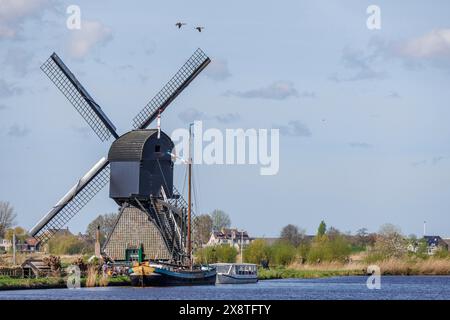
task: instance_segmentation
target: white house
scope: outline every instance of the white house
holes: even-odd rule
[[[7,252],[9,251],[12,246],[12,241],[10,240],[5,239],[1,239],[0,242],[0,249],[2,249]]]
[[[448,251],[449,249],[449,245],[445,239],[443,239],[439,236],[424,236],[421,241],[425,241],[426,245],[427,253],[429,255],[433,255],[435,254],[437,250],[443,250]],[[411,243],[407,246],[408,251],[416,253],[418,251],[419,247],[419,242],[415,241],[416,242]]]
[[[212,232],[209,240],[206,245],[207,246],[221,245],[226,244],[234,247],[239,250],[241,246],[244,247],[250,244],[252,240],[246,231],[239,231],[236,229],[223,228],[222,230]]]
[[[427,245],[427,251],[428,255],[432,255],[436,253],[437,250],[441,249],[447,251],[448,251],[448,244],[439,236],[424,236],[425,241],[426,239]]]

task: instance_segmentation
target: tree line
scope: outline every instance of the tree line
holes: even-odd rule
[[[305,230],[291,224],[283,227],[278,238],[274,240],[261,238],[253,240],[243,251],[243,262],[252,263],[265,266],[288,266],[294,264],[318,264],[328,262],[350,263],[353,254],[361,254],[363,261],[369,263],[397,258],[404,259],[429,259],[428,246],[426,239],[418,239],[415,235],[405,236],[401,233],[400,228],[391,224],[383,224],[377,233],[369,233],[367,228],[361,228],[353,235],[349,233],[343,233],[336,228],[327,226],[325,222],[321,221],[314,236],[307,236]],[[236,262],[239,253],[237,249],[228,245],[217,245],[219,246],[204,247],[196,251],[196,260],[201,263]],[[449,258],[449,252],[444,248],[440,248],[435,252],[434,257],[441,258]]]
[[[46,245],[46,251],[51,254],[57,255],[70,254],[92,254],[94,251],[95,239],[96,241],[97,228],[99,228],[99,239],[101,246],[105,243],[109,235],[113,230],[115,224],[118,218],[118,213],[107,213],[99,215],[88,224],[84,235],[74,235],[63,232],[55,234]],[[193,237],[195,244],[200,246],[208,241],[212,231],[218,231],[224,228],[229,228],[231,225],[231,219],[229,215],[222,210],[216,209],[210,213],[197,216],[193,219]],[[7,202],[0,201],[0,238],[4,238],[11,241],[14,233],[16,236],[16,241],[23,243],[30,236],[24,228],[16,225],[16,221],[17,215],[12,205]]]

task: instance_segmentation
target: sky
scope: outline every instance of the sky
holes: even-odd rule
[[[108,151],[111,141],[102,143],[70,104],[39,68],[52,52],[57,52],[122,134],[131,129],[132,119],[199,46],[213,61],[162,115],[162,129],[169,134],[195,120],[202,120],[204,128],[280,129],[280,167],[277,175],[261,176],[258,165],[196,165],[194,169],[197,192],[196,213],[207,213],[217,208],[229,213],[234,227],[247,230],[251,236],[277,236],[284,225],[294,224],[314,235],[321,220],[342,231],[354,233],[363,226],[373,233],[385,222],[399,226],[404,234],[422,235],[423,221],[427,221],[427,233],[450,237],[450,89],[450,2],[444,1],[365,1],[202,1],[102,1],[0,0],[0,201],[9,201],[17,211],[17,224],[29,229]],[[84,232],[88,223],[99,214],[117,211],[117,205],[109,198],[107,186],[68,224],[71,230]],[[81,30],[68,30],[66,8],[77,4],[81,10]],[[369,4],[380,7],[381,29],[369,29],[366,24]],[[182,188],[185,167],[175,166],[175,183]],[[179,30],[174,24],[179,21],[188,23]],[[200,34],[194,26],[204,26]]]

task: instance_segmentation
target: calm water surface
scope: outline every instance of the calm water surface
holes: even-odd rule
[[[61,289],[0,291],[0,299],[63,299],[90,300],[94,299],[103,300],[121,300],[130,299],[134,300],[159,299],[190,299],[194,300],[211,299],[259,300],[270,299],[279,299],[283,300],[296,299],[313,300],[318,299],[413,299],[450,300],[450,277],[444,276],[383,276],[381,280],[381,290],[369,290],[366,286],[367,277],[357,276],[350,277],[338,277],[319,279],[289,279],[260,281],[256,284],[180,287],[150,288],[119,287],[99,288]]]

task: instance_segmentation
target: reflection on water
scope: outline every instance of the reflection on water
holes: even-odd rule
[[[147,288],[118,287],[100,288],[30,290],[0,291],[0,299],[75,299],[79,300],[92,299],[122,300],[127,299],[138,300],[173,299],[188,299],[192,300],[213,299],[259,300],[270,299],[288,300],[293,299],[385,299],[440,299],[450,300],[450,277],[444,276],[382,276],[381,281],[381,290],[369,290],[366,286],[367,277],[355,277],[338,277],[319,279],[290,279],[261,281],[255,284],[183,287]]]

